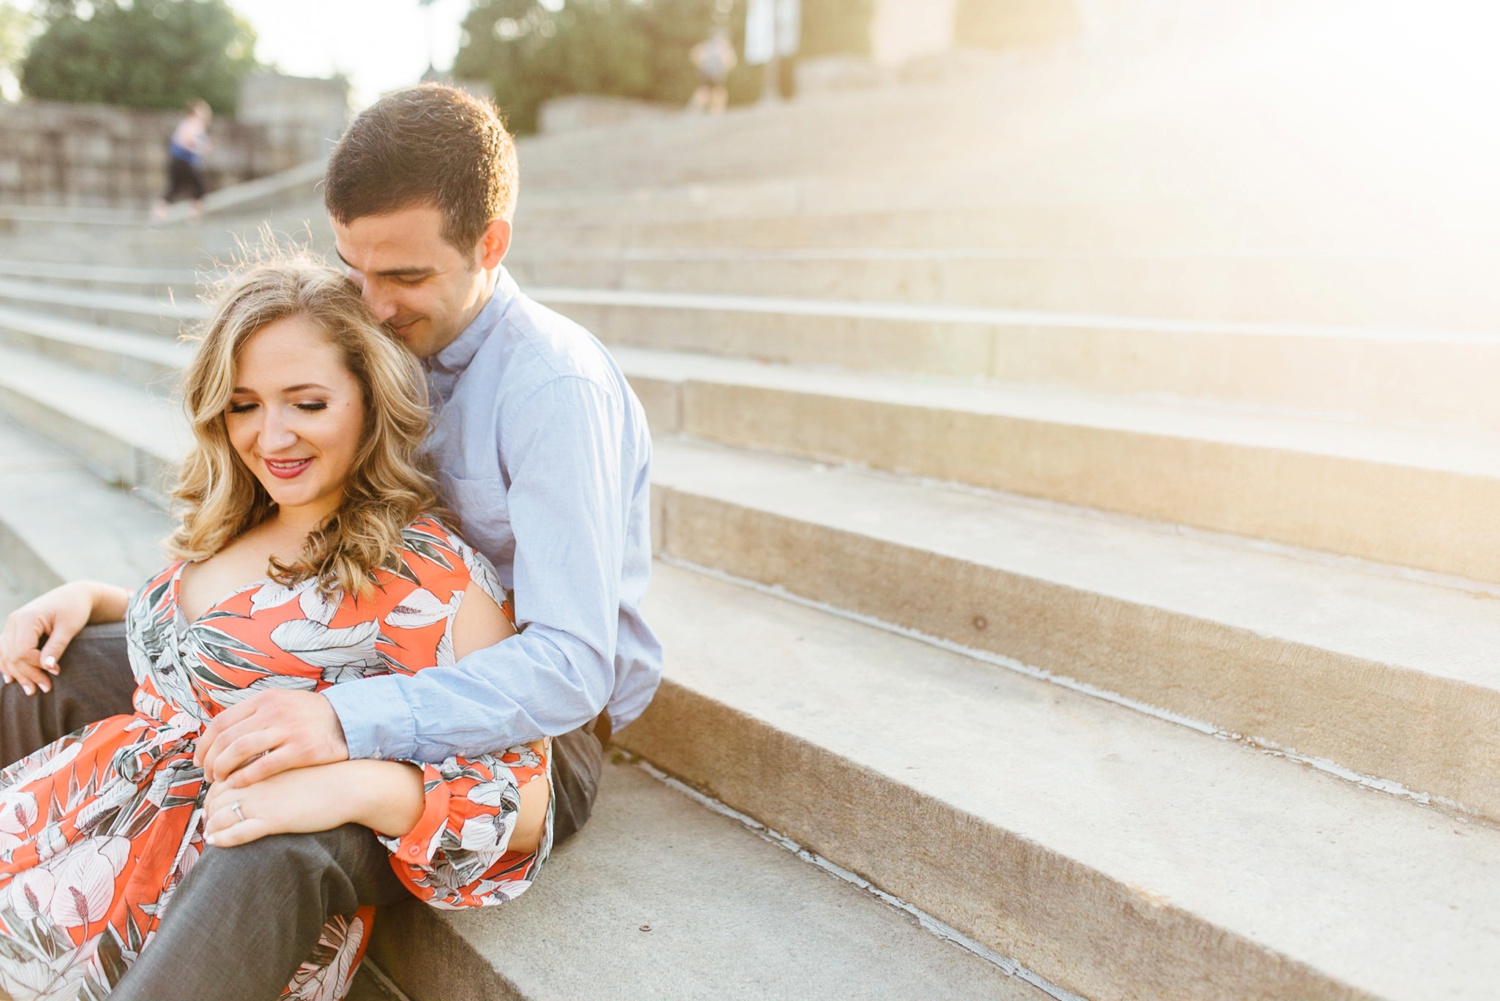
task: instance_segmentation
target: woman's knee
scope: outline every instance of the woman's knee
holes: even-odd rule
[[[253,887],[271,898],[286,894],[302,894],[316,888],[318,896],[336,900],[334,914],[368,903],[378,903],[385,894],[387,882],[395,882],[387,852],[369,829],[351,823],[328,831],[271,835],[246,844],[232,847],[207,847],[192,869],[183,887],[192,886],[192,893],[232,892],[242,894]]]

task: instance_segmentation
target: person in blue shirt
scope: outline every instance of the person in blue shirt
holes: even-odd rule
[[[194,221],[201,219],[203,203],[207,188],[204,173],[205,156],[212,148],[212,141],[207,131],[213,114],[207,101],[196,100],[188,104],[184,116],[175,126],[168,142],[168,185],[165,195],[152,206],[152,220],[158,222],[164,219],[169,205],[185,195],[189,200],[189,212]]]
[[[357,117],[333,152],[324,181],[339,256],[378,319],[424,361],[435,412],[428,450],[467,541],[491,560],[513,599],[520,634],[444,667],[355,681],[321,693],[267,689],[216,716],[200,741],[197,759],[211,783],[244,789],[288,769],[356,758],[436,761],[552,737],[556,842],[561,842],[586,823],[596,795],[604,744],[645,710],[661,678],[661,647],[639,612],[651,569],[649,486],[651,443],[642,408],[610,354],[585,329],[525,297],[502,266],[511,239],[519,173],[514,144],[490,105],[452,87],[425,85],[387,96]],[[121,982],[112,998],[273,998],[312,947],[327,916],[402,898],[385,850],[367,830],[345,828],[321,834],[282,834],[235,848],[208,849],[184,880],[152,946]],[[50,591],[10,616],[0,640],[0,693],[0,765],[114,711],[133,686],[121,641],[103,627],[85,628],[87,581]],[[299,872],[298,890],[263,900],[256,875],[271,867]]]

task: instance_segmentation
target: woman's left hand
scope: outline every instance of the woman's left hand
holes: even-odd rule
[[[205,803],[206,839],[214,847],[228,847],[245,844],[269,835],[283,833],[308,833],[333,829],[358,818],[359,806],[346,775],[341,781],[341,767],[349,761],[287,770],[246,786],[232,788],[222,783],[212,784]]]

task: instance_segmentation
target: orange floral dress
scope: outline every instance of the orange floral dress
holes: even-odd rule
[[[207,783],[191,759],[204,726],[215,714],[258,691],[274,688],[314,691],[360,678],[453,663],[452,621],[469,587],[477,584],[511,616],[511,608],[485,560],[429,517],[407,527],[399,565],[381,572],[371,599],[326,598],[311,580],[288,588],[266,579],[235,592],[189,623],[177,602],[183,562],[169,564],[132,595],[127,614],[130,659],[137,682],[133,713],[93,723],[0,771],[0,996],[21,999],[104,998],[150,941],[175,891],[202,851]],[[395,872],[414,895],[440,908],[502,904],[527,889],[551,847],[551,816],[539,851],[525,854],[506,850],[519,812],[519,786],[548,773],[548,761],[527,746],[503,753],[424,764],[425,809],[416,827],[402,838],[382,837]],[[372,928],[373,908],[334,918],[282,997],[336,1001],[346,995]]]

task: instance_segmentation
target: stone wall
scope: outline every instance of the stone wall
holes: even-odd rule
[[[142,208],[163,192],[166,181],[166,142],[181,113],[140,111],[112,106],[25,101],[15,104],[0,103],[0,204],[127,208]],[[242,85],[239,118],[216,118],[210,129],[215,147],[205,160],[210,191],[274,173],[324,155],[348,119],[348,89],[346,81],[296,78],[267,72],[249,75]]]

